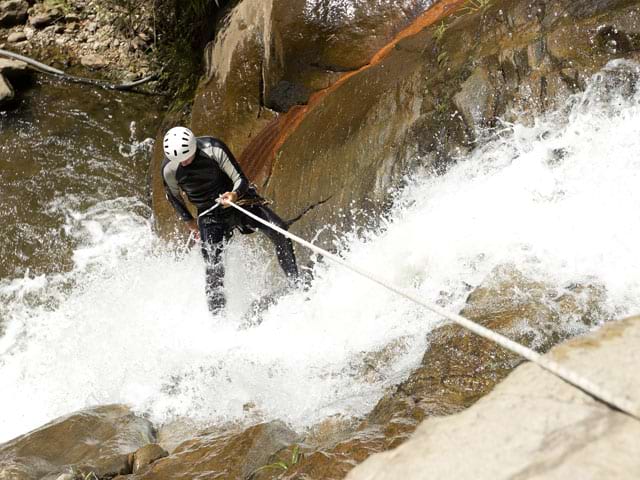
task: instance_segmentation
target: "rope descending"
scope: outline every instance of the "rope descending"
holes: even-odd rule
[[[383,279],[369,272],[347,262],[341,258],[283,229],[264,220],[232,202],[228,203],[244,214],[318,254],[372,281],[397,294],[416,303],[433,312],[456,323],[470,331],[503,347],[534,363],[600,402],[635,419],[640,421],[640,407],[629,399],[617,397],[589,380],[579,375],[553,360],[500,334],[459,315],[448,311],[438,306],[423,301],[412,293],[388,283]]]

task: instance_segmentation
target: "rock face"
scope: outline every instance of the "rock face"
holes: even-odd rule
[[[598,402],[533,364],[526,364],[516,370],[490,394],[465,411],[454,416],[428,419],[418,429],[411,439],[395,450],[373,456],[346,476],[348,480],[423,479],[427,471],[432,478],[460,478],[489,479],[536,478],[555,479],[578,478],[636,478],[640,473],[640,445],[636,440],[640,434],[639,422]],[[637,375],[633,375],[640,360],[640,317],[607,325],[597,333],[574,339],[552,350],[549,355],[567,367],[590,379],[610,392],[635,404],[636,411],[640,411],[640,382]]]
[[[235,7],[214,42],[207,48],[207,74],[200,84],[193,108],[192,126],[197,134],[212,134],[225,140],[237,155],[243,150],[241,164],[267,196],[275,201],[277,211],[285,218],[295,216],[302,207],[330,197],[331,201],[307,214],[295,227],[296,232],[312,239],[323,225],[336,224],[339,232],[360,222],[359,216],[343,213],[353,205],[372,212],[384,208],[389,188],[399,184],[404,173],[419,165],[439,171],[472,147],[480,129],[493,126],[498,117],[526,122],[583,88],[587,78],[615,58],[639,59],[640,44],[634,40],[640,29],[640,7],[634,2],[623,0],[580,2],[565,0],[534,2],[523,0],[494,0],[482,8],[471,8],[462,0],[443,0],[426,12],[408,35],[358,72],[342,73],[367,63],[368,48],[340,56],[327,39],[337,31],[325,23],[318,34],[309,33],[312,26],[297,25],[293,19],[323,18],[313,14],[332,2],[304,2],[318,8],[297,12],[299,2],[288,2],[244,0]],[[302,51],[294,32],[301,32],[316,40],[306,45],[310,52],[294,62],[296,52]],[[274,120],[273,109],[284,110],[328,84],[333,86],[312,96],[305,107],[294,107]],[[158,170],[161,155],[156,155],[151,171],[153,192],[162,188]],[[153,205],[158,218],[172,218],[169,205],[161,199]],[[389,38],[387,32],[365,43],[377,47]],[[325,228],[317,240],[329,247],[332,234]],[[357,32],[358,17],[357,13],[352,23]]]
[[[191,125],[196,135],[214,135],[224,140],[238,157],[252,139],[275,119],[277,113],[289,110],[294,105],[306,103],[311,94],[330,85],[345,72],[356,69],[367,63],[372,55],[399,30],[424,10],[431,2],[427,0],[367,0],[355,2],[329,2],[317,0],[243,0],[236,5],[221,25],[215,39],[205,51],[206,69],[195,98]],[[163,188],[158,170],[161,162],[161,154],[156,154],[152,168],[152,190]],[[164,212],[171,208],[164,200],[153,204],[159,218],[174,218]],[[163,225],[160,225],[160,231],[171,231]]]
[[[145,445],[154,441],[153,426],[146,420],[132,414],[127,407],[115,405],[101,407],[76,413],[56,420],[49,424],[0,446],[0,478],[23,480],[38,479],[49,475],[54,477],[70,470],[76,472],[92,472],[99,477],[112,476],[131,472],[130,453]]]
[[[293,130],[279,140],[272,166],[263,168],[267,195],[273,199],[285,218],[293,214],[302,206],[332,196],[331,201],[310,213],[294,229],[312,239],[321,225],[341,223],[340,209],[354,205],[371,209],[383,207],[389,187],[398,184],[403,173],[419,165],[439,170],[471,147],[479,128],[493,126],[498,116],[511,120],[529,121],[538,113],[546,111],[583,87],[586,79],[614,58],[638,59],[640,44],[632,40],[640,30],[640,5],[625,0],[601,2],[494,0],[485,8],[474,9],[466,8],[403,40],[380,62],[348,78],[308,108]],[[444,1],[435,6],[453,5],[463,3]]]

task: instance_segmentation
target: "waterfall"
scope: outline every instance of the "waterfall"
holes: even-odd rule
[[[357,416],[369,412],[387,388],[403,380],[420,361],[431,330],[442,320],[339,267],[318,263],[309,289],[293,291],[264,313],[261,325],[243,330],[242,317],[251,301],[267,291],[279,277],[272,250],[252,237],[235,237],[226,253],[228,309],[216,318],[209,314],[204,296],[204,266],[196,248],[183,257],[155,237],[146,211],[135,197],[123,196],[84,204],[63,199],[48,205],[64,218],[62,228],[73,241],[72,267],[64,271],[25,275],[1,281],[0,389],[4,414],[0,422],[0,442],[77,409],[98,404],[126,403],[160,423],[186,417],[203,426],[226,421],[252,422],[277,418],[301,429],[332,415]],[[451,310],[460,311],[469,292],[498,265],[512,264],[530,277],[563,288],[570,284],[595,282],[607,288],[606,309],[618,318],[640,310],[640,251],[636,246],[640,233],[640,101],[637,64],[618,61],[610,64],[591,80],[586,91],[570,98],[563,107],[527,125],[503,123],[443,175],[416,170],[394,195],[393,207],[378,229],[357,235],[346,233],[337,240],[344,258]],[[392,358],[377,367],[376,375],[363,375],[366,356],[385,349],[393,352]]]

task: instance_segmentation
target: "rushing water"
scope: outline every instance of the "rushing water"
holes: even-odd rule
[[[62,255],[60,269],[53,260],[33,272],[25,270],[30,261],[17,255],[18,275],[10,275],[0,284],[6,332],[0,339],[0,411],[13,413],[0,419],[0,442],[54,418],[87,406],[118,402],[129,404],[158,423],[185,416],[203,425],[230,420],[283,419],[299,429],[331,415],[362,415],[373,406],[386,387],[404,379],[420,359],[426,345],[425,335],[440,319],[340,268],[318,264],[310,290],[290,294],[265,313],[262,325],[242,330],[242,314],[251,298],[267,289],[272,271],[273,256],[252,239],[236,238],[227,253],[229,306],[224,316],[210,317],[203,295],[203,264],[196,250],[183,256],[157,241],[151,230],[146,209],[140,207],[138,190],[116,189],[128,175],[95,166],[115,183],[85,196],[85,181],[71,174],[64,180],[77,186],[70,194],[53,196],[38,205],[51,216],[50,242],[61,242],[70,253],[71,267]],[[606,286],[609,312],[619,316],[639,312],[640,218],[640,102],[635,65],[619,64],[610,68],[627,74],[604,73],[593,81],[585,95],[574,97],[565,108],[528,126],[507,125],[441,177],[417,171],[397,196],[395,205],[382,228],[363,237],[345,236],[341,241],[345,258],[454,311],[461,309],[470,285],[477,285],[497,264],[512,263],[530,276],[559,286],[594,280]],[[361,375],[366,355],[393,344],[397,355],[373,375]],[[113,153],[113,146],[101,161],[129,165],[137,160]],[[6,218],[10,229],[32,213],[22,210]],[[78,121],[96,124],[107,120],[78,114]],[[128,135],[122,131],[115,143],[127,143]]]

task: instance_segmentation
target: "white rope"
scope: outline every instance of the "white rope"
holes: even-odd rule
[[[218,201],[214,204],[214,205],[200,214],[198,215],[198,219],[210,213],[222,204]]]
[[[548,357],[543,356],[537,352],[485,327],[457,314],[448,311],[438,306],[423,301],[412,293],[388,283],[383,279],[369,272],[347,262],[341,258],[257,216],[232,202],[226,202],[242,213],[316,253],[372,281],[397,294],[416,303],[437,314],[454,322],[476,334],[495,343],[512,352],[517,354],[534,363],[570,384],[578,388],[592,397],[640,421],[640,409],[637,404],[627,399],[618,397],[603,389],[598,385],[568,369]]]

